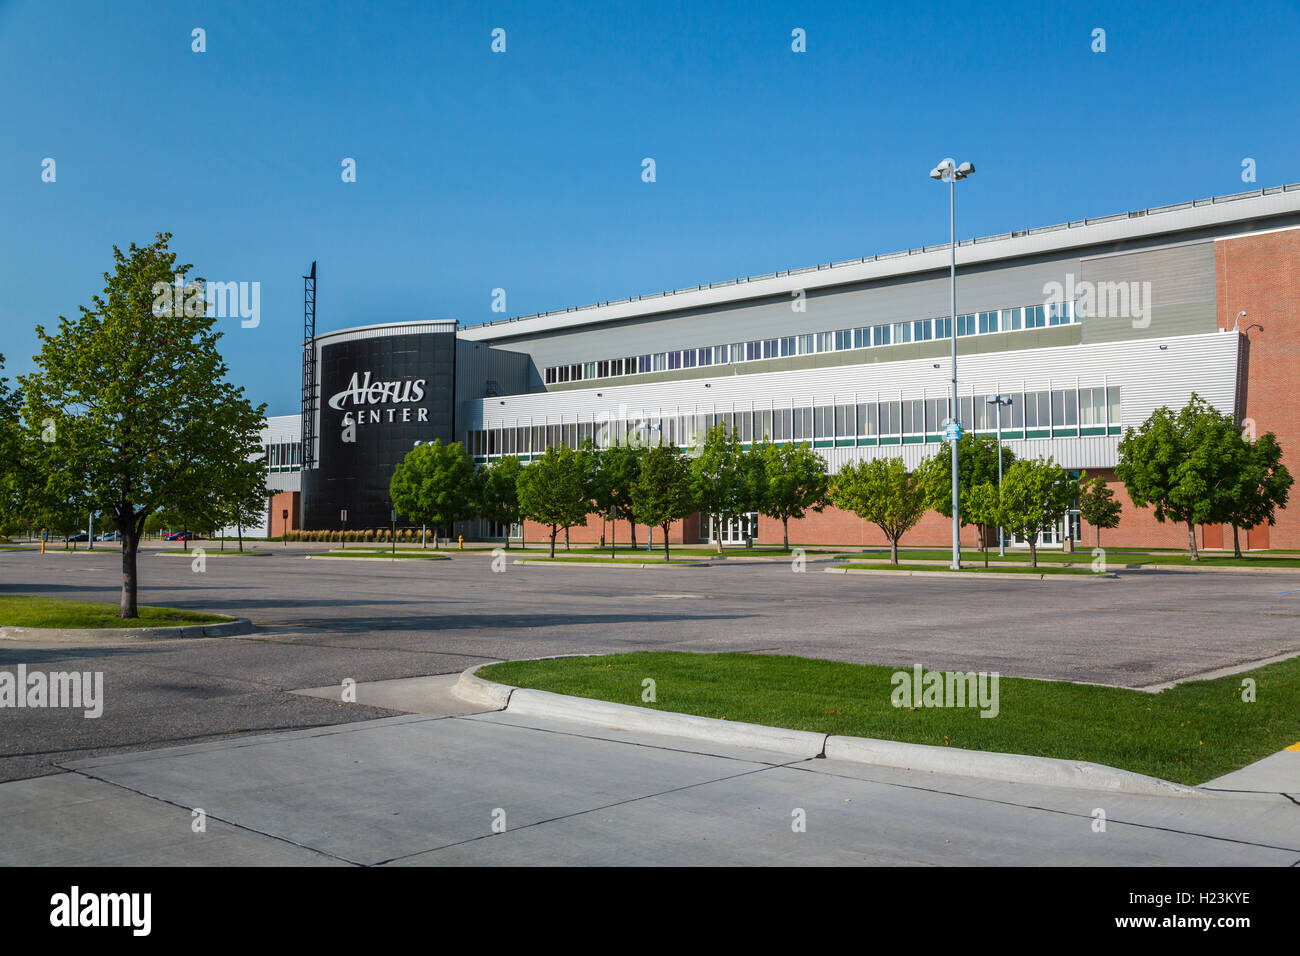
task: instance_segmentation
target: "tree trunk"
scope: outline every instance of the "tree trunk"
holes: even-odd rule
[[[551,559],[555,559],[555,543],[558,530],[558,525],[552,524],[551,526],[550,541],[550,555]]]
[[[984,566],[987,570],[989,566],[989,537],[987,525],[981,525],[981,539],[984,562]]]
[[[789,550],[788,527],[788,517],[783,517],[783,548],[787,551]]]
[[[570,549],[569,530],[569,526],[566,525],[564,529],[565,539],[565,547],[567,553]]]
[[[898,565],[898,537],[890,537],[891,551],[891,561],[894,565]]]
[[[243,549],[242,542],[242,525],[237,525],[238,546],[238,550],[242,553]]]
[[[636,529],[636,525],[633,519],[629,518],[630,524],[630,533],[631,548],[634,552],[637,548]]]
[[[723,546],[721,536],[721,516],[713,516],[714,533],[716,553],[722,554],[723,550]]]
[[[122,562],[123,582],[120,603],[119,618],[133,619],[138,617],[137,595],[138,589],[137,562],[138,534],[132,531],[123,534],[122,543]]]
[[[615,542],[616,534],[616,516],[611,518],[610,527],[610,537],[611,559],[613,561],[616,557],[616,546]]]
[[[1036,543],[1037,533],[1035,530],[1030,537],[1029,535],[1029,540],[1031,555],[1031,566],[1035,568],[1037,567],[1037,547]]]
[[[666,562],[670,560],[669,533],[671,522],[662,525],[663,533],[664,555],[664,559]]]
[[[1195,561],[1199,561],[1199,555],[1196,542],[1195,533],[1195,527],[1193,523],[1189,521],[1187,525],[1189,537],[1189,552],[1190,560]]]
[[[1233,535],[1234,557],[1239,559],[1242,558],[1239,539],[1239,530],[1237,525],[1233,523]]]

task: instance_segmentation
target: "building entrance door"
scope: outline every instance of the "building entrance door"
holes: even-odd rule
[[[746,537],[757,538],[758,515],[756,512],[742,515],[721,524],[721,540],[724,545],[733,544],[744,544]],[[702,514],[701,519],[704,525],[701,531],[701,537],[711,543],[715,543],[712,516]]]

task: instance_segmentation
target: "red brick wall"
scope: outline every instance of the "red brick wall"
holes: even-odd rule
[[[1300,388],[1300,228],[1216,242],[1216,275],[1219,327],[1232,328],[1236,314],[1244,310],[1248,315],[1240,322],[1243,330],[1257,323],[1264,327],[1249,330],[1248,372],[1242,417],[1254,420],[1257,435],[1272,430],[1284,451],[1283,463],[1300,483],[1300,418],[1297,414],[1297,392]],[[1290,507],[1278,513],[1276,526],[1251,533],[1250,547],[1300,548],[1300,487],[1292,486]],[[1225,544],[1231,548],[1231,529],[1225,533]]]
[[[273,538],[283,535],[286,530],[299,530],[300,508],[300,492],[281,492],[273,495],[270,500],[269,509],[268,536]],[[287,522],[282,516],[284,510],[288,510],[288,518]]]
[[[588,515],[587,526],[577,526],[569,529],[569,540],[571,544],[582,544],[586,546],[600,543],[602,534],[607,535],[604,543],[608,544],[612,526],[617,544],[625,546],[631,543],[631,529],[628,522],[620,521],[615,523],[603,522],[598,515]],[[693,544],[699,541],[698,531],[699,515],[694,515],[672,525],[669,540],[670,544]],[[524,524],[525,542],[533,545],[549,543],[550,526],[527,520]],[[644,546],[648,539],[646,525],[637,525],[636,538],[638,545]],[[655,527],[654,539],[657,544],[662,542],[662,528]],[[557,547],[563,547],[564,529],[557,534]]]

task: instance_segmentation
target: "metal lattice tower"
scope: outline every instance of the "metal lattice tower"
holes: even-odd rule
[[[315,468],[315,425],[317,406],[316,390],[317,378],[315,336],[316,292],[316,262],[313,261],[309,275],[304,276],[304,320],[302,398],[302,424],[301,428],[302,446],[301,457],[303,471]]]

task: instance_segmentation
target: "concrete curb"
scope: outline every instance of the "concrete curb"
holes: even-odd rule
[[[452,690],[454,695],[471,704],[489,707],[496,710],[506,710],[512,694],[518,688],[508,685],[486,681],[476,676],[476,671],[488,664],[480,664],[463,671]]]
[[[517,565],[543,566],[548,567],[591,568],[654,569],[667,569],[687,567],[699,567],[708,565],[697,562],[675,562],[641,563],[628,560],[618,560],[606,562],[584,561],[552,561],[548,559],[516,559],[513,563]]]
[[[424,561],[451,560],[447,555],[422,555],[417,558],[398,558],[377,556],[365,557],[355,557],[318,554],[314,555],[308,554],[303,557],[309,560],[315,558],[331,561],[359,561],[380,562],[387,561],[391,563],[405,561]]]
[[[980,777],[1008,782],[1143,795],[1204,797],[1210,795],[1200,790],[1149,776],[1104,765],[1064,759],[968,750],[863,738],[831,735],[826,738],[825,753],[826,758],[902,769]]]
[[[1215,793],[1104,765],[1054,758],[978,751],[799,731],[663,711],[498,684],[475,676],[482,663],[463,672],[452,692],[466,701],[516,715],[570,720],[614,729],[662,734],[807,758],[822,757],[869,765],[988,779],[1007,782],[1140,795],[1175,797],[1214,797]]]
[[[822,752],[826,735],[661,711],[529,689],[514,689],[505,711],[512,714],[572,720],[620,729],[677,736],[720,744],[772,751],[805,758],[818,757]]]
[[[271,556],[272,552],[266,551],[251,551],[239,552],[235,550],[224,551],[203,549],[203,557],[222,556],[253,557]],[[195,558],[195,549],[189,552],[178,552],[162,551],[156,552],[156,556],[183,558]]]
[[[244,618],[237,618],[230,621],[213,624],[161,627],[121,628],[46,628],[0,627],[0,639],[79,638],[103,639],[129,637],[152,639],[172,639],[234,636],[253,632],[251,620]]]
[[[824,573],[900,576],[963,578],[968,579],[974,576],[979,576],[1042,581],[1049,578],[1053,580],[1060,579],[1078,581],[1088,581],[1097,579],[1118,580],[1120,575],[1112,573],[1066,574],[1020,572],[1001,572],[990,570],[974,569],[966,571],[928,571],[873,569],[825,568]]]

